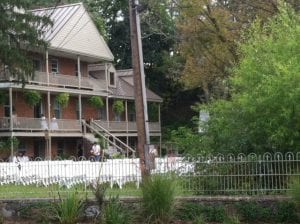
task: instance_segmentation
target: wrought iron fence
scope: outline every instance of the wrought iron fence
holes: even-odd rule
[[[300,175],[300,152],[298,153],[288,153],[284,154],[278,153],[266,153],[262,155],[251,154],[247,155],[242,154],[236,155],[231,154],[225,155],[190,157],[177,157],[170,155],[163,158],[155,158],[155,167],[151,172],[154,174],[170,174],[177,177],[178,185],[182,186],[182,192],[192,195],[246,195],[269,194],[285,194],[289,188],[289,184],[295,179],[299,179]],[[15,186],[27,186],[48,187],[52,185],[58,186],[58,189],[75,187],[80,185],[84,191],[92,191],[92,187],[98,182],[107,183],[111,187],[116,187],[123,189],[130,185],[132,191],[138,190],[142,179],[140,169],[139,158],[110,159],[100,162],[95,162],[93,157],[88,159],[84,157],[77,158],[72,157],[68,160],[62,160],[59,158],[53,161],[44,161],[40,158],[36,158],[35,161],[24,162],[21,160],[14,160],[14,162],[0,162],[0,185]],[[2,192],[0,187],[0,197],[8,192]]]

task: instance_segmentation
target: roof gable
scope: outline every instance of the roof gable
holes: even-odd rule
[[[103,38],[98,31],[94,23],[82,3],[73,4],[60,6],[53,8],[40,9],[31,11],[35,14],[40,15],[50,15],[50,19],[54,22],[53,26],[47,29],[44,36],[45,40],[49,41],[50,45],[49,49],[72,53],[85,56],[93,57],[97,60],[113,61],[114,57]]]

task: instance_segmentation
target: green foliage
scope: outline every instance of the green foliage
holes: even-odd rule
[[[274,217],[274,214],[271,208],[269,207],[264,206],[256,202],[241,202],[236,205],[238,212],[243,218],[244,219],[249,222],[260,221],[268,221]]]
[[[10,152],[11,148],[12,145],[13,147],[14,152],[15,150],[19,148],[18,147],[20,143],[19,139],[18,138],[14,136],[15,137],[7,138],[1,138],[0,143],[0,150],[6,152]]]
[[[148,104],[148,120],[151,122],[158,122],[158,117],[159,107],[158,103],[150,102]]]
[[[174,143],[178,149],[180,153],[189,154],[189,153],[193,154],[197,154],[206,153],[200,147],[201,139],[198,132],[196,132],[189,128],[185,127],[180,127],[176,130],[172,130],[171,132],[170,141]]]
[[[118,196],[114,197],[110,197],[106,205],[105,204],[104,215],[104,219],[106,224],[127,224],[131,223],[130,221],[130,217],[128,212],[124,206],[121,203]]]
[[[289,186],[290,191],[289,192],[290,195],[298,206],[300,206],[300,179],[298,178],[293,178]]]
[[[113,111],[118,114],[122,114],[120,113],[124,112],[125,109],[123,100],[115,100],[112,107],[113,107]]]
[[[94,107],[97,108],[102,108],[104,105],[102,98],[98,96],[91,96],[88,100],[89,104]]]
[[[281,6],[279,10],[279,14],[262,26],[260,21],[255,22],[248,33],[245,37],[246,41],[240,46],[240,54],[242,58],[240,62],[233,71],[234,75],[230,81],[232,86],[231,101],[220,100],[213,102],[205,108],[200,108],[208,110],[211,116],[208,125],[207,131],[203,136],[201,142],[201,149],[208,151],[228,152],[261,153],[268,151],[279,151],[284,152],[297,150],[300,145],[299,137],[300,135],[300,108],[298,103],[300,94],[300,89],[298,85],[300,78],[300,68],[299,64],[300,56],[300,44],[299,40],[300,30],[300,18],[293,10],[286,6]]]
[[[60,201],[59,203],[54,205],[54,217],[59,220],[60,224],[72,224],[77,222],[82,212],[83,206],[83,200],[79,197],[78,192],[68,192],[65,198],[62,198],[60,194]]]
[[[299,223],[299,219],[297,215],[297,208],[295,203],[294,202],[286,201],[281,201],[283,202],[279,202],[277,206],[276,221],[282,223]]]
[[[38,105],[36,104],[40,103],[42,98],[40,93],[34,90],[29,90],[24,93],[25,100],[28,105],[33,106],[31,107]]]
[[[98,181],[95,189],[94,192],[95,198],[96,196],[97,203],[101,211],[103,209],[105,194],[108,186],[104,183],[100,183]]]
[[[159,224],[168,223],[173,215],[175,203],[175,183],[173,179],[169,176],[153,175],[144,180],[142,187],[142,205],[145,217],[149,223],[155,223]]]
[[[0,60],[2,64],[6,65],[6,69],[8,70],[10,75],[24,82],[28,77],[32,77],[34,72],[32,62],[28,54],[27,49],[45,49],[49,43],[42,39],[45,27],[52,24],[47,15],[43,16],[39,15],[37,16],[28,11],[32,3],[31,1],[7,0],[2,0],[0,3],[0,25],[1,29],[0,34]]]
[[[57,95],[56,98],[56,102],[63,108],[67,107],[67,106],[69,102],[69,93],[61,93]]]
[[[3,90],[1,90],[0,93],[0,105],[4,105],[8,100],[8,92]]]
[[[220,205],[215,205],[209,206],[201,204],[189,202],[190,203],[184,203],[181,207],[179,213],[179,218],[186,221],[195,220],[210,222],[224,222],[226,216],[224,207]]]

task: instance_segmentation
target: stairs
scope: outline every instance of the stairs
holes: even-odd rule
[[[84,130],[84,139],[89,142],[92,143],[99,140],[94,136],[96,135],[100,136],[107,142],[109,146],[113,146],[114,148],[118,150],[128,158],[130,154],[134,159],[137,151],[135,150],[128,145],[126,144],[106,129],[97,123],[93,121],[91,121],[90,125],[85,122],[83,122]],[[86,130],[89,129],[91,133],[87,133]]]

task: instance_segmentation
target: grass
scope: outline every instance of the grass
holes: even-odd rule
[[[85,188],[83,185],[78,185],[73,187],[69,189],[62,187],[58,185],[52,185],[47,187],[43,186],[31,185],[19,185],[9,184],[7,185],[2,185],[0,188],[0,199],[6,199],[29,198],[58,198],[58,192],[62,193],[61,194],[76,190],[80,194],[85,196],[89,198],[95,198],[92,187]],[[141,189],[137,189],[133,184],[127,184],[121,189],[114,185],[113,188],[109,188],[105,191],[107,195],[115,196],[119,195],[120,196],[142,196]]]

